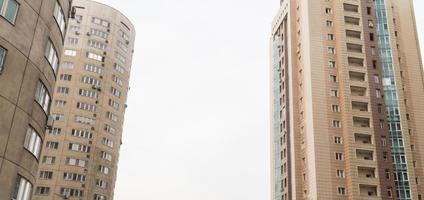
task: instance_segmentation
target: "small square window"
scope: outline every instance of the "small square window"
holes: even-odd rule
[[[339,136],[335,136],[334,139],[334,143],[337,144],[342,144],[342,138]]]

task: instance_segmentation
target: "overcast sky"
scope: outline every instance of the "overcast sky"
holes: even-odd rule
[[[98,0],[120,10],[131,19],[137,29],[136,46],[132,70],[131,87],[126,118],[115,199],[122,200],[266,200],[270,198],[269,164],[269,83],[269,48],[270,24],[279,7],[279,0]],[[424,40],[424,12],[416,12],[420,35]],[[424,10],[424,0],[414,0],[416,9]]]

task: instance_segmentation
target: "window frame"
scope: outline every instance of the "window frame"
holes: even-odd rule
[[[43,82],[39,78],[36,85],[34,98],[38,105],[42,108],[46,115],[49,113],[51,101],[52,99],[50,94],[47,88]],[[38,99],[38,96],[41,94],[38,94],[40,89],[44,89],[44,97],[41,98],[43,99]],[[43,104],[48,104],[46,105],[41,105]],[[43,101],[44,102],[39,102],[39,101]],[[48,98],[45,97],[47,96]],[[45,101],[47,100],[48,102]],[[40,87],[42,88],[39,88]]]
[[[17,19],[20,6],[20,3],[18,1],[14,0],[4,0],[2,4],[1,6],[0,4],[0,17],[5,19],[8,22],[14,26]],[[7,11],[7,9],[9,5],[10,1],[12,1],[16,3],[16,11],[15,11],[13,20],[11,21],[5,16]]]
[[[40,135],[33,127],[29,126],[28,126],[25,138],[24,144],[24,148],[29,152],[38,160],[39,160],[41,154],[41,150],[43,145],[43,141]],[[37,147],[37,143],[35,142],[39,142]]]
[[[59,68],[60,60],[59,55],[56,48],[53,43],[53,41],[49,38],[45,47],[44,57],[45,57],[53,71],[56,78],[56,74]],[[54,57],[52,57],[52,60],[50,60],[50,56],[52,52],[51,52],[52,50],[54,54],[52,56],[56,56],[56,61],[55,63],[51,63],[54,61]]]
[[[13,200],[30,200],[32,196],[33,185],[29,180],[22,176],[23,175],[18,174],[16,178],[14,191],[13,192],[11,198]],[[24,187],[23,190],[25,191],[21,191],[22,188],[20,187]],[[29,189],[28,187],[29,185]]]
[[[53,18],[54,18],[57,25],[61,33],[62,39],[64,39],[66,31],[66,20],[65,13],[63,11],[62,7],[58,1],[56,1],[55,6],[53,12]],[[61,19],[57,19],[57,17],[60,17],[60,15],[58,16],[55,15],[60,14],[62,14]],[[60,20],[60,22],[58,21]],[[64,24],[61,24],[62,23]]]
[[[1,75],[4,70],[6,62],[6,59],[8,51],[7,49],[0,45],[0,73]]]

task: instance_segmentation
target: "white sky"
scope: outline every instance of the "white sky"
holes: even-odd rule
[[[269,77],[269,48],[270,24],[279,6],[279,0],[98,0],[119,9],[132,20],[137,29],[137,34],[131,81],[131,87],[126,118],[115,199],[123,200],[265,200],[270,198],[269,163]],[[416,12],[420,35],[424,40],[424,12]],[[424,9],[424,0],[414,0],[416,9]]]

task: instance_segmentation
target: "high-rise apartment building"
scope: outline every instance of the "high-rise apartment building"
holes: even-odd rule
[[[58,78],[53,97],[51,112],[54,122],[52,128],[46,132],[43,149],[40,159],[40,166],[36,186],[33,193],[33,200],[60,199],[107,200],[113,199],[117,168],[127,96],[133,51],[135,32],[133,25],[125,16],[118,11],[106,5],[91,0],[73,0],[70,19],[65,40],[64,53],[58,73]]]
[[[0,200],[29,200],[36,181],[38,166],[41,161],[40,152],[42,143],[45,139],[45,133],[52,94],[56,79],[57,72],[63,46],[63,41],[70,3],[70,0],[39,0],[35,1],[19,0],[0,0]]]
[[[382,199],[419,200],[424,199],[424,108],[424,80],[414,16],[412,0],[283,0],[278,14],[273,22],[271,43],[272,141],[272,200],[298,199],[319,200],[335,199],[372,200]]]

